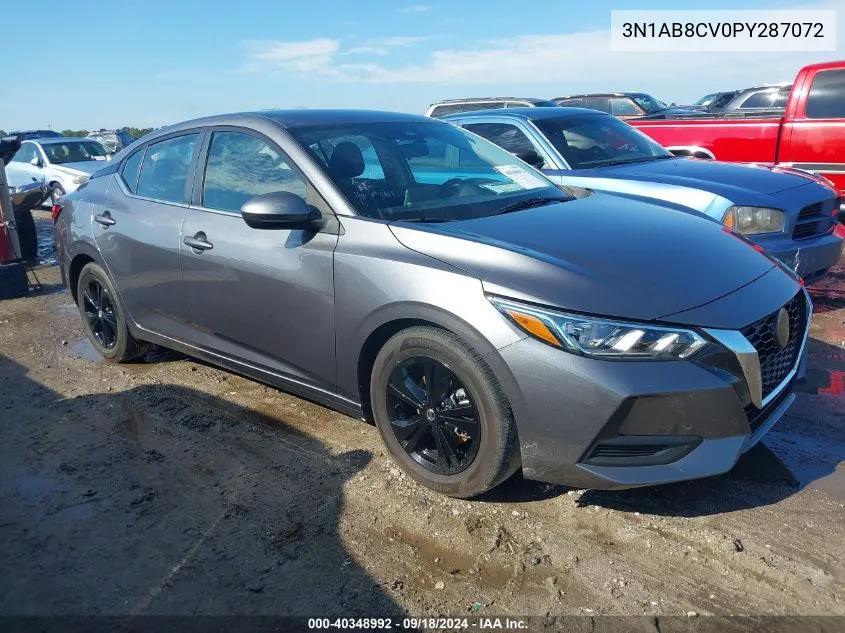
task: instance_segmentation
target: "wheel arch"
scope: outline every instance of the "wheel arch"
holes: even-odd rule
[[[67,272],[67,284],[75,303],[78,301],[77,288],[80,273],[84,266],[91,262],[97,263],[102,268],[107,271],[96,250],[92,247],[85,243],[79,243],[70,254]]]
[[[357,347],[356,365],[354,374],[355,386],[351,391],[358,396],[365,419],[372,421],[372,412],[370,400],[370,381],[374,362],[380,350],[389,339],[400,331],[417,326],[425,326],[438,328],[458,336],[483,357],[490,367],[512,405],[518,405],[514,400],[518,396],[513,390],[513,377],[495,353],[496,349],[473,325],[457,316],[433,306],[417,304],[389,306],[373,317],[363,330],[368,332]]]

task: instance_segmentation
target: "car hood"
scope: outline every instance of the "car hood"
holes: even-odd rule
[[[702,306],[757,280],[777,265],[742,239],[726,231],[719,223],[692,212],[670,208],[615,195],[594,194],[590,197],[487,218],[438,224],[391,223],[395,237],[406,247],[455,266],[480,279],[486,292],[584,313],[642,320],[655,320]]]
[[[52,165],[53,168],[59,171],[83,173],[88,175],[92,174],[96,171],[103,168],[108,163],[105,161],[101,161],[94,160],[90,161],[86,161],[57,164]]]
[[[765,166],[718,162],[710,160],[681,157],[674,159],[656,160],[625,165],[610,166],[586,170],[577,170],[570,173],[582,176],[594,176],[661,183],[706,190],[729,199],[735,199],[738,193],[746,196],[750,193],[769,195],[807,184],[815,181],[811,175],[792,170],[786,170],[770,165]]]

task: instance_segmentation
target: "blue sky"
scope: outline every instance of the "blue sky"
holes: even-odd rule
[[[601,90],[643,90],[667,101],[688,102],[710,91],[792,79],[799,66],[815,61],[845,57],[844,35],[840,35],[837,53],[702,54],[698,53],[611,53],[608,40],[611,8],[795,9],[800,7],[845,9],[845,0],[830,0],[809,4],[776,0],[708,0],[707,4],[641,0],[637,2],[534,0],[529,3],[510,0],[395,0],[331,1],[274,0],[181,1],[143,0],[57,2],[34,12],[31,3],[7,1],[3,10],[5,63],[4,89],[0,93],[0,128],[7,130],[51,126],[56,129],[163,125],[198,116],[236,110],[300,107],[357,107],[423,112],[429,103],[442,98],[490,95],[553,97],[575,92]],[[43,10],[50,27],[14,29],[7,25],[32,24]]]

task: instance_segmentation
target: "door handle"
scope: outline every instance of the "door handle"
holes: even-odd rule
[[[109,211],[106,211],[102,214],[98,214],[94,215],[94,221],[106,228],[115,225],[116,221],[112,218]]]
[[[195,253],[200,253],[207,250],[211,250],[213,248],[213,244],[207,240],[206,234],[201,231],[196,233],[193,237],[186,237],[182,240],[184,244],[192,248]]]

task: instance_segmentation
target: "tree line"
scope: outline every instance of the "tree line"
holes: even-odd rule
[[[141,137],[153,131],[156,128],[141,128],[125,126],[122,129],[136,139]],[[89,130],[77,130],[67,129],[61,131],[61,135],[69,137],[87,137],[89,133]],[[6,136],[7,134],[4,130],[0,130],[0,137]]]

